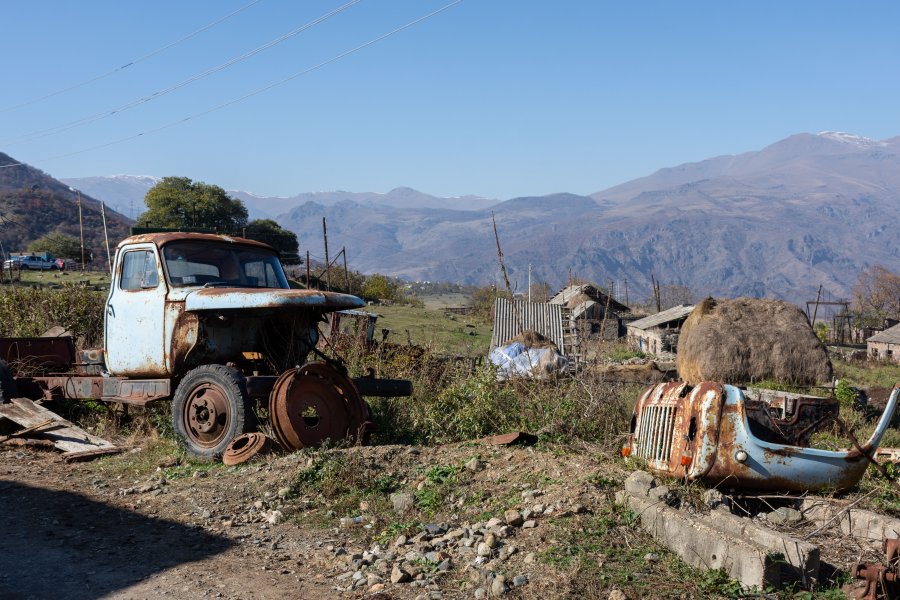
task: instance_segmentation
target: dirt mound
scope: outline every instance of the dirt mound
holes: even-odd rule
[[[679,338],[677,356],[677,368],[680,379],[692,384],[710,380],[739,384],[771,379],[785,384],[809,385],[832,380],[832,366],[824,346],[814,333],[804,313],[789,303],[777,300],[742,298],[731,300],[717,300],[708,297],[694,309],[683,326]]]

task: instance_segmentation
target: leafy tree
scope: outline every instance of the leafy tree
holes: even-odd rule
[[[194,182],[186,177],[165,177],[146,193],[145,200],[148,210],[139,217],[136,223],[136,227],[155,227],[180,229],[191,228],[204,228],[229,233],[240,232],[247,224],[248,213],[242,202],[228,196],[221,187],[200,182]]]
[[[382,274],[374,274],[366,279],[362,292],[363,297],[373,299],[398,300],[398,284]]]
[[[297,236],[294,232],[284,229],[276,221],[269,219],[258,219],[250,222],[244,231],[243,235],[248,238],[266,243],[270,245],[283,254],[297,255],[299,249],[299,245]]]
[[[492,318],[492,310],[494,302],[498,297],[510,298],[510,294],[504,290],[499,290],[494,286],[484,286],[473,290],[470,302],[475,315],[486,322],[490,322]]]
[[[855,312],[860,325],[879,327],[883,326],[885,317],[895,318],[900,317],[900,275],[892,272],[880,265],[874,265],[860,273],[856,284],[853,290],[853,303]]]
[[[69,235],[59,232],[51,232],[31,242],[26,249],[31,252],[49,252],[53,257],[80,260],[81,254],[81,247],[79,239]]]

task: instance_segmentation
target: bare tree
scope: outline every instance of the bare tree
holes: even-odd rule
[[[900,318],[900,275],[892,272],[880,265],[874,265],[860,273],[857,283],[853,290],[853,308],[860,325],[882,327],[886,318]]]

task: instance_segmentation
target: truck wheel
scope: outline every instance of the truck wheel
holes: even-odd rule
[[[189,452],[200,458],[216,458],[222,454],[232,439],[241,434],[254,430],[255,418],[248,396],[244,379],[237,370],[221,365],[203,365],[188,372],[176,389],[172,409],[174,431]]]
[[[7,403],[13,398],[17,397],[17,390],[15,381],[11,370],[6,362],[0,359],[0,404]]]

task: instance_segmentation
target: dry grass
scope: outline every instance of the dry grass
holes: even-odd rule
[[[677,356],[677,367],[680,378],[692,384],[698,384],[703,381],[719,381],[736,384],[750,383],[762,380],[770,380],[793,385],[811,385],[832,380],[832,367],[825,347],[815,335],[806,317],[797,307],[782,301],[763,299],[740,298],[733,300],[716,300],[709,298],[698,305],[685,322],[680,335]]]

